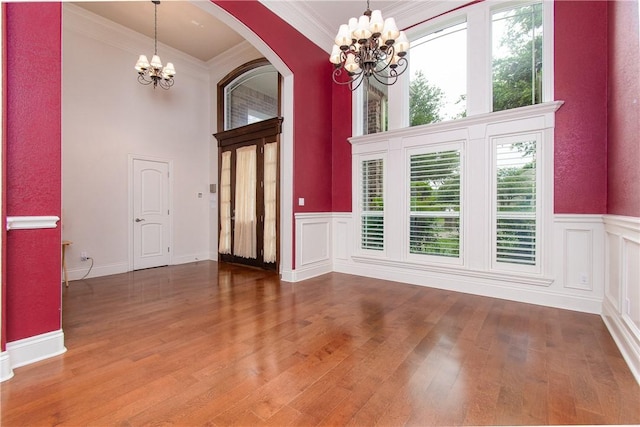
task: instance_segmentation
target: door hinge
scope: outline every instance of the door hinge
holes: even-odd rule
[[[170,251],[170,247],[168,247],[167,250],[168,254]]]
[[[168,211],[167,209],[167,215],[171,214],[170,213],[169,209]]]

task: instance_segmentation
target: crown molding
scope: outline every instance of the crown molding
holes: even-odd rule
[[[318,46],[329,53],[331,51],[337,28],[332,29],[329,23],[315,13],[311,7],[304,2],[269,0],[260,0],[260,2],[274,13],[296,29],[299,32]]]
[[[302,34],[329,54],[332,48],[335,35],[338,29],[338,25],[333,25],[328,21],[326,16],[320,16],[312,6],[313,1],[305,1],[301,2],[276,0],[260,0],[261,3],[292,26]],[[408,1],[396,1],[390,6],[381,8],[382,16],[393,16],[399,28],[407,28],[435,17],[469,3],[470,0],[410,0]],[[347,13],[343,20],[345,24],[350,17]],[[363,12],[365,7],[363,2]]]

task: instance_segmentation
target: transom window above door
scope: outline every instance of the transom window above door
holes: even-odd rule
[[[277,71],[269,62],[252,63],[245,69],[231,77],[230,81],[224,85],[224,130],[229,130],[272,118],[277,117],[279,112],[279,76]]]

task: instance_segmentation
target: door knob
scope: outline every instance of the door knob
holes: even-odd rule
[[[135,222],[141,222],[146,220],[138,218],[137,218],[136,217]]]

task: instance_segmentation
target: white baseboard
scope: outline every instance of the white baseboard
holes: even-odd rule
[[[640,385],[640,345],[634,336],[628,329],[617,311],[610,302],[608,298],[604,299],[602,313],[602,317],[609,331],[635,379]]]
[[[8,351],[0,352],[0,382],[7,380],[13,377],[13,370],[10,361],[10,357]]]
[[[189,263],[206,260],[210,260],[210,252],[204,252],[197,254],[192,254],[180,256],[173,256],[171,260],[171,265],[176,265]]]
[[[569,310],[598,314],[601,312],[602,299],[588,295],[580,296],[555,292],[543,286],[520,286],[516,283],[467,274],[463,275],[457,275],[453,273],[441,274],[405,268],[398,268],[368,264],[352,264],[335,262],[332,271],[348,274],[441,289],[478,295]]]
[[[94,264],[90,272],[86,278],[100,277],[110,275],[124,273],[128,271],[128,263],[117,263],[106,265],[96,265],[94,259]],[[86,263],[86,267],[78,268],[68,269],[68,280],[70,281],[82,279],[89,271],[92,262],[89,259]]]
[[[101,265],[94,265],[86,278],[91,278],[124,273],[130,271],[128,263],[113,263],[115,264]],[[176,265],[205,260],[212,260],[217,261],[217,256],[213,258],[210,252],[205,252],[197,254],[192,254],[172,257],[171,262],[172,265]],[[85,263],[87,265],[80,268],[77,267],[68,269],[68,280],[70,281],[82,279],[87,273],[91,265],[90,260]]]
[[[313,278],[314,277],[334,271],[331,262],[321,262],[323,263],[318,263],[311,266],[307,266],[298,268],[296,270],[281,274],[281,280],[287,282],[296,282]]]
[[[62,354],[67,351],[64,345],[64,335],[62,329],[16,341],[7,343],[6,348],[6,353],[8,353],[11,369],[23,366]]]

